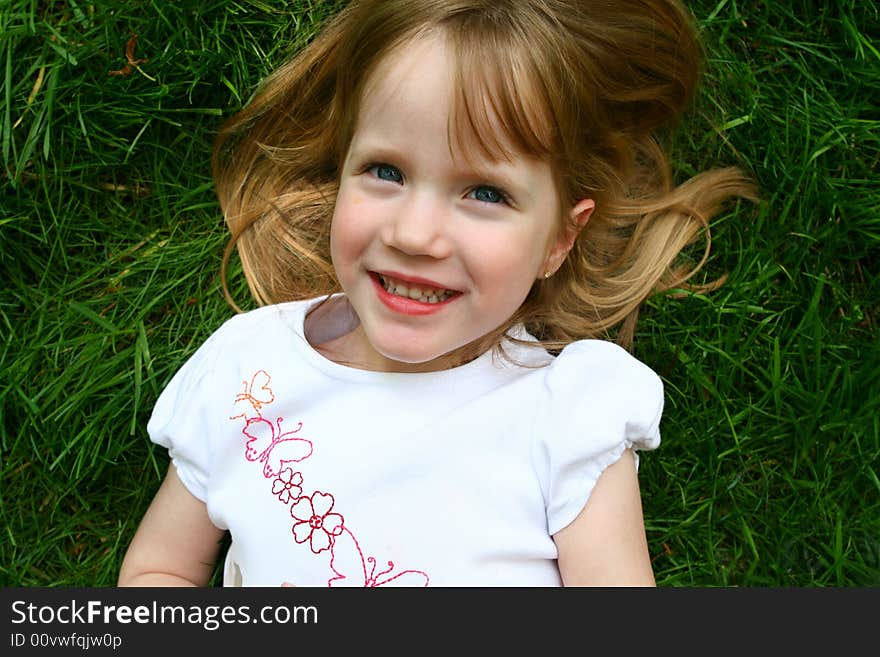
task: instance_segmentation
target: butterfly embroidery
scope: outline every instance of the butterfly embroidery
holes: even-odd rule
[[[271,403],[276,399],[273,391],[269,386],[271,379],[270,375],[264,370],[259,370],[253,376],[250,382],[246,381],[242,381],[242,389],[236,396],[234,402],[234,406],[238,409],[245,407],[241,413],[229,417],[232,419],[244,418],[248,415],[247,408],[248,405],[259,418],[260,416],[262,407]]]
[[[405,570],[394,573],[394,562],[388,561],[386,570],[377,572],[377,560],[371,556],[365,558],[358,542],[348,528],[343,527],[341,532],[332,539],[330,566],[336,576],[328,580],[328,586],[378,587],[383,586],[406,587],[428,587],[429,578],[426,573],[416,570]]]
[[[335,502],[333,494],[315,491],[310,495],[302,495],[303,474],[287,468],[287,464],[301,461],[312,455],[313,447],[311,440],[295,436],[302,428],[301,422],[291,431],[282,431],[283,418],[278,417],[274,423],[262,417],[262,408],[275,401],[275,395],[270,385],[271,377],[265,370],[258,370],[249,381],[245,380],[233,403],[238,414],[230,416],[230,420],[245,419],[242,434],[246,437],[245,456],[248,461],[262,463],[263,477],[273,480],[271,493],[286,505],[290,504],[290,515],[295,521],[291,529],[293,538],[297,544],[308,544],[315,556],[329,549],[331,555],[329,564],[334,576],[328,580],[328,586],[378,587],[385,586],[428,587],[429,576],[420,570],[405,570],[396,572],[393,561],[387,561],[385,568],[377,572],[378,563],[374,556],[365,557],[356,538],[344,525],[344,517],[334,510]],[[241,585],[243,578],[240,568],[235,563],[225,579],[234,585]]]
[[[248,439],[245,446],[245,456],[250,462],[263,462],[263,475],[267,478],[275,478],[287,464],[300,461],[310,456],[313,449],[311,441],[303,438],[290,437],[302,428],[301,422],[293,431],[282,432],[281,425],[283,418],[277,418],[276,425],[261,417],[249,418],[242,432]]]

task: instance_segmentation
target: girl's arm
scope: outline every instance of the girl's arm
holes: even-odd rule
[[[595,486],[584,508],[574,521],[553,536],[558,552],[558,566],[565,586],[656,586],[646,540],[638,480],[632,450],[626,450],[620,459],[604,471]]]
[[[211,578],[224,531],[219,529],[210,521],[205,504],[190,493],[181,482],[172,463],[162,484],[140,524],[123,560],[118,582],[118,586],[206,586]]]

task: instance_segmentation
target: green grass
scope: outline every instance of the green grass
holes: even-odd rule
[[[147,440],[145,425],[158,392],[187,357],[231,312],[219,291],[218,268],[226,237],[209,177],[209,151],[218,122],[245,103],[258,80],[313,32],[335,3],[254,1],[118,3],[0,0],[0,336],[0,517],[0,586],[113,585],[124,551],[168,464],[166,453]],[[707,278],[728,272],[729,282],[711,294],[650,299],[637,328],[635,353],[662,375],[668,392],[661,449],[642,458],[641,477],[649,542],[659,585],[671,586],[876,586],[880,584],[880,357],[875,337],[880,307],[880,111],[880,45],[870,39],[880,32],[880,11],[874,3],[855,0],[823,3],[703,0],[692,3],[709,56],[702,94],[673,140],[679,177],[713,165],[739,164],[753,174],[761,189],[762,205],[732,207],[715,222]],[[125,64],[125,45],[133,31],[139,36],[134,57],[149,59],[127,76],[107,75]],[[243,280],[232,271],[236,299],[247,299]]]

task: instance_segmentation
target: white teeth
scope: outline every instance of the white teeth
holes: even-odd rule
[[[444,301],[454,294],[450,290],[427,288],[423,289],[415,286],[409,287],[401,283],[392,281],[380,275],[379,280],[384,289],[389,292],[396,295],[427,303],[438,303]]]

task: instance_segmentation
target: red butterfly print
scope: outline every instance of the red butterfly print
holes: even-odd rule
[[[277,427],[267,420],[260,417],[249,418],[241,433],[248,437],[245,447],[245,457],[250,461],[263,463],[263,475],[267,478],[275,478],[287,464],[300,461],[310,456],[313,449],[311,441],[306,439],[291,436],[302,428],[301,422],[293,431],[282,432],[281,425],[283,418],[277,418]]]
[[[242,390],[235,396],[234,405],[238,408],[243,408],[242,412],[236,415],[230,417],[230,419],[244,418],[248,416],[247,408],[248,406],[252,409],[256,416],[261,416],[261,411],[262,407],[271,403],[276,399],[273,391],[269,386],[271,379],[270,375],[264,370],[259,370],[253,376],[250,382],[246,381],[242,381]]]
[[[386,570],[377,572],[377,561],[373,556],[365,557],[356,538],[348,529],[343,527],[341,533],[333,538],[331,549],[331,559],[330,566],[336,576],[328,580],[328,586],[333,587],[343,586],[366,587],[392,586],[397,587],[427,587],[429,582],[428,574],[418,570],[406,570],[394,573],[394,562],[388,561]]]

